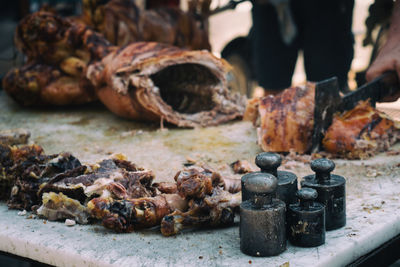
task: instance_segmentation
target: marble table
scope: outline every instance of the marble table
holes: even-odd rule
[[[327,232],[325,245],[315,248],[301,248],[288,245],[288,249],[279,256],[266,258],[249,257],[241,253],[239,247],[238,223],[229,228],[188,230],[174,237],[164,238],[157,228],[126,234],[117,234],[97,225],[77,225],[69,227],[60,222],[52,222],[41,219],[31,219],[30,213],[19,215],[17,210],[8,210],[5,203],[0,203],[0,250],[49,264],[60,266],[220,266],[278,266],[286,264],[293,266],[344,266],[383,244],[400,233],[400,156],[383,153],[366,160],[335,160],[337,167],[334,172],[347,178],[347,224],[343,228]],[[41,145],[47,153],[70,151],[82,161],[91,163],[108,157],[114,153],[123,153],[132,161],[155,172],[157,181],[169,181],[189,157],[209,165],[226,175],[232,175],[228,164],[238,159],[245,159],[251,162],[260,150],[256,143],[256,133],[251,124],[244,122],[235,122],[220,126],[194,130],[173,128],[161,130],[158,124],[144,124],[118,118],[99,105],[47,110],[31,110],[20,108],[0,90],[0,129],[6,129],[22,127],[31,131],[31,141]],[[288,159],[280,169],[295,172],[300,178],[311,172],[308,163]],[[391,149],[400,151],[400,144]]]

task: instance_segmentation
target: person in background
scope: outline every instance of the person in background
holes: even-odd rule
[[[395,71],[400,80],[400,0],[397,0],[394,4],[394,8],[393,8],[390,27],[386,43],[384,45],[379,52],[376,58],[371,65],[366,73],[366,77],[367,81],[370,81],[387,71]],[[397,94],[385,100],[394,101],[400,97],[400,89]]]
[[[253,25],[252,41],[253,47],[253,62],[258,83],[264,88],[266,94],[275,94],[286,88],[290,87],[299,51],[303,51],[305,72],[308,81],[319,81],[337,75],[341,91],[348,91],[347,79],[354,53],[354,38],[352,32],[352,20],[354,0],[324,0],[253,0],[253,7],[252,11]]]

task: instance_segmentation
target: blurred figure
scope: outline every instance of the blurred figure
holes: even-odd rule
[[[381,49],[378,54],[378,55],[366,73],[366,77],[367,81],[370,81],[387,71],[395,71],[400,80],[400,1],[398,0],[394,3],[394,8],[393,8],[390,27],[386,42]],[[400,97],[400,89],[399,93],[386,100],[388,101],[394,101]]]
[[[253,32],[252,37],[255,73],[259,84],[269,93],[275,94],[286,88],[290,87],[299,51],[303,51],[305,72],[308,81],[320,81],[334,76],[338,76],[340,88],[344,91],[348,91],[347,80],[347,75],[350,68],[354,53],[354,38],[351,30],[354,0],[337,0],[333,1],[311,0],[253,0],[253,8],[252,12],[253,22]]]

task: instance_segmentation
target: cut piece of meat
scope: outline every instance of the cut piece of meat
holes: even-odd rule
[[[182,127],[192,127],[216,125],[242,116],[245,104],[244,98],[238,95],[231,95],[228,90],[225,75],[229,67],[225,61],[217,58],[207,51],[189,51],[162,44],[138,42],[110,53],[100,62],[89,66],[87,76],[94,85],[99,98],[111,111],[120,116],[137,120],[164,121]]]
[[[292,151],[304,154],[309,151],[311,147],[311,139],[313,127],[315,92],[315,85],[308,82],[306,86],[288,88],[278,95],[265,97],[260,100],[259,107],[259,114],[261,118],[261,124],[258,130],[258,135],[259,143],[264,151],[277,152],[287,152]]]
[[[61,193],[48,192],[50,193],[44,193],[42,197],[42,204],[37,211],[37,214],[51,221],[63,220],[67,219],[71,219],[75,220],[78,224],[87,224],[89,219],[90,214],[87,208],[78,201],[70,198]]]
[[[334,116],[332,125],[328,129],[323,140],[323,146],[324,150],[337,156],[349,158],[367,158],[375,153],[388,150],[392,145],[400,139],[400,123],[394,121],[385,114],[377,110],[370,105],[368,101],[361,101],[355,108],[342,114],[338,114]]]

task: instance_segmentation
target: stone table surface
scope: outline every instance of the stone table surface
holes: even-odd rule
[[[400,233],[400,167],[399,144],[391,149],[394,153],[382,153],[366,160],[334,160],[337,166],[334,172],[347,178],[347,224],[343,228],[327,232],[325,245],[315,248],[301,248],[288,245],[288,249],[279,256],[266,258],[251,257],[240,253],[238,223],[231,227],[220,229],[200,229],[188,230],[174,237],[164,238],[157,228],[126,234],[117,234],[97,225],[77,225],[69,227],[60,222],[52,222],[41,219],[30,219],[30,214],[19,216],[17,210],[8,210],[6,203],[0,203],[0,250],[49,264],[60,266],[206,266],[279,266],[288,262],[292,266],[341,266],[352,262]],[[99,104],[82,107],[34,110],[21,108],[5,95],[4,91],[0,91],[0,129],[23,128],[31,131],[31,141],[41,145],[47,153],[71,152],[84,163],[93,163],[116,153],[123,153],[132,161],[155,172],[157,181],[170,181],[188,157],[216,169],[224,175],[234,176],[228,165],[239,158],[253,163],[256,153],[262,152],[256,143],[256,132],[250,123],[235,122],[216,127],[200,129],[177,129],[172,127],[161,129],[159,124],[149,124],[134,122],[116,117]],[[280,169],[295,172],[299,178],[311,173],[309,165],[303,162],[307,157],[287,157]]]

